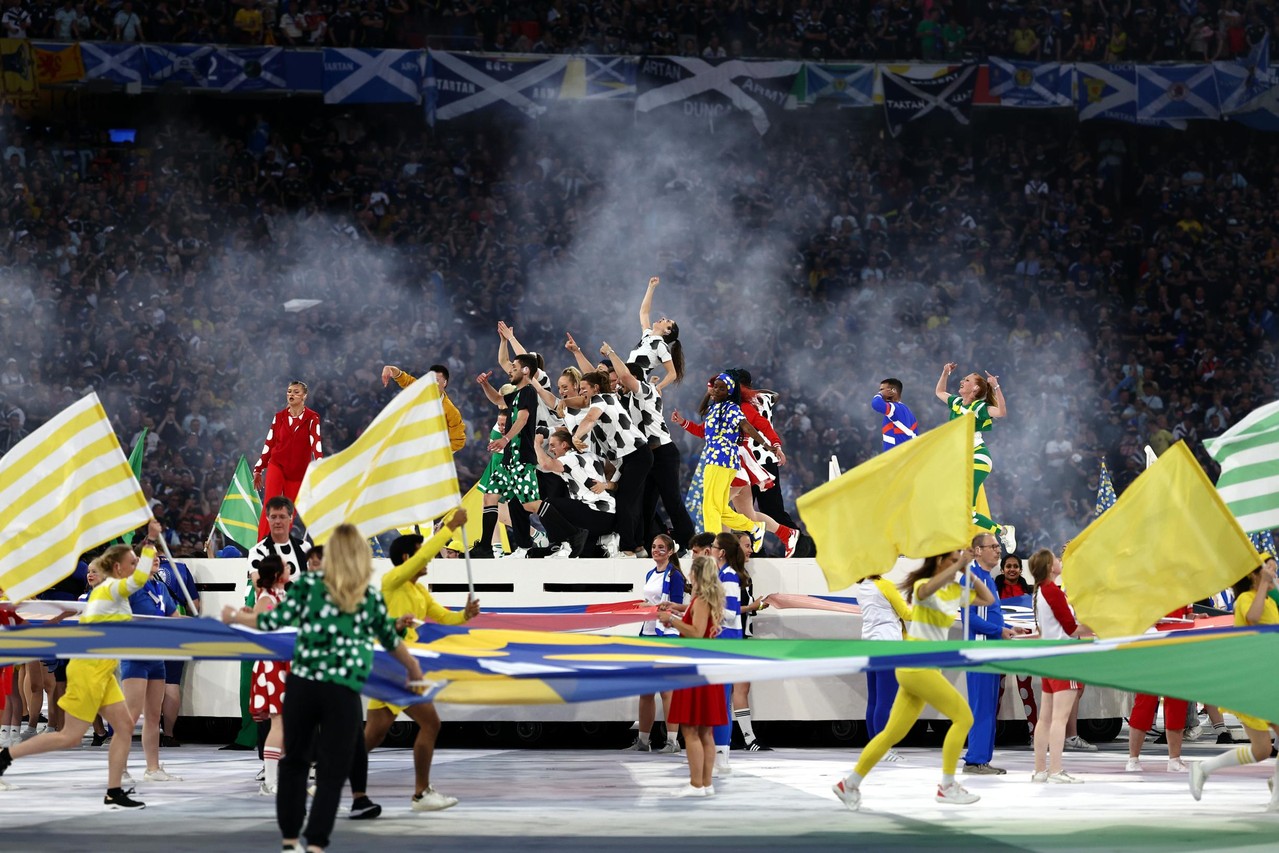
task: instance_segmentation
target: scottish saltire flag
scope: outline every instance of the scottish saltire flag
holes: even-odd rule
[[[256,544],[258,527],[262,509],[261,501],[253,484],[252,472],[246,458],[241,454],[215,521],[215,528],[229,539],[248,551]]]
[[[797,75],[804,65],[795,61],[706,60],[694,57],[646,56],[640,60],[636,115],[675,110],[675,114],[687,119],[706,122],[713,127],[716,120],[735,111],[746,113],[757,133],[764,136],[771,128],[774,115],[786,108]]]
[[[207,76],[207,87],[225,93],[242,93],[289,89],[284,50],[280,47],[230,47],[217,49],[209,58]]]
[[[636,82],[638,58],[634,56],[582,56],[570,58],[566,66],[559,96],[560,100],[633,100],[636,96]]]
[[[794,103],[787,106],[811,105],[819,101],[828,101],[844,107],[873,107],[873,98],[876,66],[872,64],[830,64],[804,63],[802,69],[796,76],[794,91]]]
[[[80,42],[81,56],[84,66],[84,80],[104,80],[118,84],[143,83],[147,70],[143,45],[135,43]]]
[[[207,86],[210,59],[218,49],[211,45],[169,44],[145,44],[143,48],[147,81],[152,84],[175,83],[187,88],[203,88]]]
[[[1247,109],[1245,105],[1264,94],[1276,81],[1270,67],[1269,32],[1252,48],[1247,56],[1236,60],[1213,62],[1221,112],[1228,115],[1236,111]]]
[[[512,109],[527,117],[536,117],[545,113],[548,104],[559,99],[569,60],[568,56],[554,56],[506,54],[465,54],[431,50],[428,56],[425,96],[428,122],[445,121],[479,110],[501,107]]]
[[[330,104],[379,103],[421,103],[426,54],[423,50],[391,50],[351,48],[324,48],[323,79],[324,103]]]
[[[916,122],[937,120],[950,121],[963,125],[969,124],[969,114],[975,89],[977,65],[967,65],[939,68],[940,72],[931,77],[915,77],[883,69],[881,75],[885,116],[890,135],[897,136],[905,125]]]
[[[1074,66],[1074,82],[1075,102],[1080,120],[1105,119],[1185,130],[1186,121],[1178,119],[1143,119],[1138,116],[1137,83],[1136,65],[1130,64],[1099,64],[1079,63]]]
[[[58,414],[0,458],[0,584],[11,600],[20,601],[44,591],[73,572],[81,553],[135,529],[152,518],[150,509],[95,392],[90,394]]]
[[[1244,530],[1250,533],[1271,530],[1279,526],[1279,400],[1257,408],[1220,436],[1203,440],[1203,444],[1209,455],[1222,467],[1216,488]]]
[[[1068,107],[1072,105],[1069,84],[1069,75],[1064,73],[1060,63],[1038,63],[990,57],[988,66],[989,78],[989,95],[999,98],[1001,106],[1021,108],[1043,108]]]
[[[1117,496],[1109,470],[1104,458],[1101,462],[1101,469],[1095,507],[1095,515],[1099,516],[1116,503]]]
[[[299,513],[306,519],[309,534],[317,544],[323,544],[336,527],[343,523],[355,524],[366,538],[393,528],[433,520],[459,505],[460,496],[439,387],[431,373],[399,392],[366,429],[348,448],[309,465],[295,502]]]
[[[1137,116],[1138,120],[1219,119],[1221,114],[1215,69],[1209,63],[1182,65],[1137,65]]]

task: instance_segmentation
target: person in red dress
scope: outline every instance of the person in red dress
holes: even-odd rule
[[[305,406],[308,390],[305,383],[295,380],[286,387],[286,407],[275,414],[259,459],[253,468],[254,489],[263,489],[262,501],[264,506],[269,499],[278,495],[285,495],[291,502],[295,501],[307,468],[312,460],[322,459],[321,423],[319,414]],[[269,528],[264,508],[259,524],[258,539],[266,538]]]
[[[250,707],[251,717],[257,722],[270,722],[270,729],[263,748],[264,779],[258,792],[264,796],[275,796],[277,792],[279,762],[284,742],[283,706],[286,681],[290,670],[290,662],[261,660],[254,664],[252,677]],[[274,609],[285,596],[286,570],[283,562],[279,556],[272,555],[265,558],[259,564],[256,582],[257,592],[253,613],[264,613]]]
[[[667,723],[673,726],[678,724],[684,737],[691,781],[673,794],[679,797],[714,796],[712,776],[716,752],[713,737],[713,727],[728,724],[727,706],[722,684],[674,690],[667,714]],[[681,637],[710,638],[719,634],[725,607],[725,594],[715,561],[709,556],[698,556],[693,561],[690,574],[693,598],[680,621],[670,609],[662,608],[657,616],[664,626],[676,629]]]

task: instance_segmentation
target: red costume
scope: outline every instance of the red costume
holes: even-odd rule
[[[265,538],[269,531],[265,511],[265,504],[272,497],[282,494],[294,502],[310,461],[323,457],[320,428],[320,417],[315,411],[304,407],[301,416],[293,417],[286,408],[276,413],[268,432],[260,458],[254,467],[255,476],[265,472],[263,501],[264,509],[259,524],[258,539]]]
[[[727,724],[729,720],[724,686],[720,685],[707,685],[698,687],[679,689],[673,692],[670,706],[667,710],[667,723],[672,724],[681,724],[699,726],[714,726]],[[709,618],[702,638],[711,638],[717,633],[719,626],[714,624],[714,619]],[[682,620],[686,624],[692,624],[693,599],[689,603]]]

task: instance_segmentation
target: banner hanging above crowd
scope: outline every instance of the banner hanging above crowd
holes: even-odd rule
[[[967,125],[976,85],[976,65],[936,66],[930,75],[923,65],[899,74],[884,68],[882,75],[885,118],[890,135],[897,136],[905,125],[924,121],[952,123]]]
[[[426,88],[427,120],[432,126],[438,120],[449,120],[484,109],[500,107],[530,118],[535,118],[545,113],[548,104],[559,99],[568,60],[566,56],[542,56],[507,54],[465,54],[431,51],[429,55]]]
[[[775,114],[785,109],[801,64],[795,61],[706,60],[693,57],[668,57],[646,56],[640,62],[637,84],[636,113],[646,114],[661,110],[668,115],[673,109],[687,121],[707,123],[713,131],[716,121],[738,111],[747,115],[757,133],[764,135],[771,128]]]
[[[1057,63],[1040,63],[1009,60],[992,57],[989,62],[989,95],[997,98],[1002,106],[1018,108],[1046,108],[1069,107],[1073,103],[1071,95],[1071,77],[1067,68]]]

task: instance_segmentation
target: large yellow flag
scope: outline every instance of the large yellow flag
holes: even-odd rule
[[[93,392],[47,422],[9,451],[0,462],[0,585],[11,600],[20,601],[42,592],[74,572],[79,554],[137,528],[151,518],[151,511],[97,396]]]
[[[459,490],[439,387],[431,374],[399,392],[352,445],[339,453],[309,465],[295,503],[315,543],[323,544],[339,524],[354,523],[366,538],[393,528],[431,520],[458,506]]]
[[[858,466],[837,478],[798,498],[797,508],[817,546],[819,564],[831,590],[843,589],[864,578],[890,570],[899,556],[920,558],[967,546],[971,536],[974,421],[967,415],[921,435]]]
[[[1219,592],[1261,564],[1261,558],[1183,441],[1177,442],[1127,488],[1114,505],[1092,522],[1064,551],[1062,578],[1079,621],[1104,638],[1141,634],[1170,611]]]

